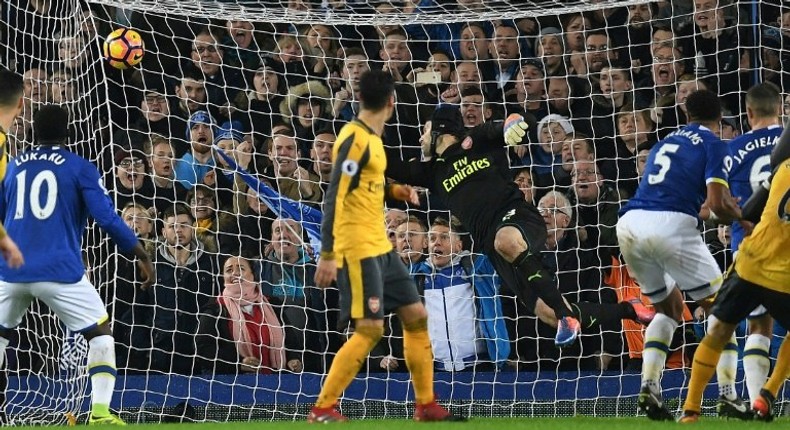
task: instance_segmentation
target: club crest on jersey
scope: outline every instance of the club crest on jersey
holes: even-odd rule
[[[473,144],[471,137],[467,136],[461,143],[461,147],[465,150],[467,150],[471,148]]]
[[[511,209],[510,211],[506,213],[506,214],[502,219],[502,221],[507,221],[512,217],[515,215],[515,209]]]
[[[341,171],[345,174],[350,175],[348,176],[353,176],[358,172],[359,168],[359,167],[358,163],[353,160],[345,160],[341,165]]]
[[[380,299],[376,296],[370,296],[368,300],[368,307],[372,313],[376,313],[379,311],[381,303],[380,304]]]

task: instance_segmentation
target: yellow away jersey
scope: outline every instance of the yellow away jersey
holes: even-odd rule
[[[751,235],[746,237],[740,245],[735,262],[735,269],[739,276],[748,281],[770,289],[790,294],[790,159],[787,159],[777,168],[772,180],[768,199],[760,220]]]
[[[363,123],[356,119],[342,127],[333,150],[333,170],[330,184],[325,197],[322,230],[322,255],[334,254],[339,263],[342,259],[355,260],[380,255],[393,250],[385,232],[384,205],[386,158],[381,138]]]

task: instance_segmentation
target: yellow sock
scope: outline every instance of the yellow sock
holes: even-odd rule
[[[328,408],[336,404],[338,398],[342,392],[351,382],[358,373],[364,361],[372,349],[382,337],[384,331],[383,327],[366,327],[356,328],[354,333],[339,350],[332,364],[316,403],[317,408]]]
[[[433,380],[434,373],[432,349],[428,332],[427,319],[421,319],[411,323],[403,325],[404,331],[404,357],[410,373],[415,392],[415,397],[416,403],[422,405],[434,401]]]
[[[763,388],[771,392],[776,397],[780,388],[790,373],[790,342],[785,338],[782,343],[778,352],[775,367],[770,377]]]
[[[716,370],[717,363],[722,352],[722,348],[716,348],[706,336],[700,344],[695,353],[692,366],[691,379],[683,409],[689,411],[700,412],[703,393],[706,386],[712,377]]]

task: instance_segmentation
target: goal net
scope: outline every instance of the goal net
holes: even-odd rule
[[[565,298],[582,318],[583,334],[577,346],[555,349],[550,316],[518,301],[480,257],[481,246],[448,219],[453,215],[429,192],[418,207],[389,206],[387,232],[421,288],[429,315],[439,400],[459,414],[489,416],[634,416],[644,332],[633,303],[644,303],[620,260],[614,231],[619,207],[634,193],[648,146],[687,121],[683,103],[689,92],[702,87],[718,92],[726,110],[720,133],[725,140],[748,130],[743,109],[745,91],[756,82],[771,81],[788,91],[790,11],[779,2],[510,1],[457,0],[386,1],[332,0],[247,1],[103,0],[53,0],[6,4],[2,11],[2,65],[25,75],[25,109],[8,136],[11,157],[32,145],[31,116],[42,103],[62,104],[71,112],[71,149],[96,163],[122,216],[148,247],[157,267],[157,282],[144,291],[134,262],[92,225],[84,240],[86,268],[107,304],[116,339],[119,378],[112,407],[131,421],[183,420],[302,419],[314,401],[334,355],[351,330],[339,315],[337,290],[316,288],[313,281],[323,197],[331,174],[331,147],[341,126],[358,112],[357,77],[367,69],[387,69],[395,76],[397,107],[383,134],[388,157],[420,158],[423,127],[438,104],[458,104],[467,128],[520,112],[532,124],[527,141],[508,154],[513,178],[529,201],[541,208],[550,236],[543,256]],[[44,305],[35,305],[9,349],[5,414],[15,423],[52,423],[85,413],[89,398],[84,338],[64,331]],[[404,417],[413,409],[399,321],[388,316],[386,334],[340,401],[343,413],[355,417]],[[704,332],[691,307],[673,342],[664,379],[666,401],[677,408],[695,346]],[[146,44],[141,65],[124,71],[110,67],[100,54],[104,37],[121,26],[138,31]],[[704,237],[724,268],[731,260],[727,232],[708,226]],[[706,414],[716,396],[713,384],[706,393]],[[233,298],[242,292],[253,304]]]

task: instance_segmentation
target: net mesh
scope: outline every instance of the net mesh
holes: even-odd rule
[[[682,102],[690,90],[702,86],[718,91],[727,109],[721,131],[724,138],[747,130],[741,114],[745,91],[755,82],[768,80],[787,90],[789,13],[780,4],[739,2],[693,5],[629,1],[353,2],[88,1],[64,0],[6,5],[2,12],[2,64],[25,75],[25,107],[9,136],[11,156],[31,145],[31,115],[42,102],[62,103],[71,112],[72,149],[97,164],[121,214],[145,242],[157,265],[158,280],[150,290],[141,290],[136,265],[94,227],[84,238],[86,268],[108,304],[117,344],[120,379],[113,405],[133,421],[303,418],[349,328],[338,327],[338,292],[314,287],[316,223],[331,169],[328,152],[339,128],[358,111],[356,79],[367,68],[387,68],[396,78],[398,107],[384,134],[389,157],[419,158],[421,129],[438,103],[460,103],[466,126],[501,120],[514,111],[534,118],[530,141],[510,154],[514,177],[529,201],[545,208],[549,190],[559,190],[549,223],[551,241],[543,259],[556,273],[558,287],[572,304],[604,314],[629,316],[627,301],[640,298],[615,265],[617,211],[638,184],[640,149],[686,122]],[[415,277],[423,288],[442,276],[457,280],[452,296],[437,297],[427,288],[424,296],[433,322],[446,325],[432,333],[437,367],[437,395],[459,414],[488,416],[634,415],[643,327],[633,320],[591,322],[577,347],[559,350],[553,346],[554,330],[505,290],[486,298],[476,284],[495,283],[493,271],[470,274],[458,259],[453,274]],[[83,414],[88,400],[84,338],[65,332],[43,305],[35,305],[10,347],[6,414],[15,423],[66,422],[66,413]],[[343,412],[354,417],[399,417],[412,413],[399,321],[388,317],[386,333],[343,398]],[[434,219],[452,215],[428,192],[419,208],[391,209],[386,216],[391,239],[405,259],[428,259],[439,266],[463,246],[476,270],[478,247],[462,234],[459,243],[445,237]],[[241,275],[228,268],[233,255],[246,257],[238,266],[253,274],[269,304],[245,310],[273,323],[253,336],[269,347],[254,351],[240,347],[221,295],[225,285]],[[675,409],[701,327],[690,314],[674,340],[664,396]],[[140,32],[147,50],[140,66],[120,72],[101,59],[103,37],[121,26]],[[713,228],[705,238],[724,267],[731,258]],[[574,164],[587,151],[596,153],[597,167]],[[483,310],[501,305],[501,314],[486,317]]]

